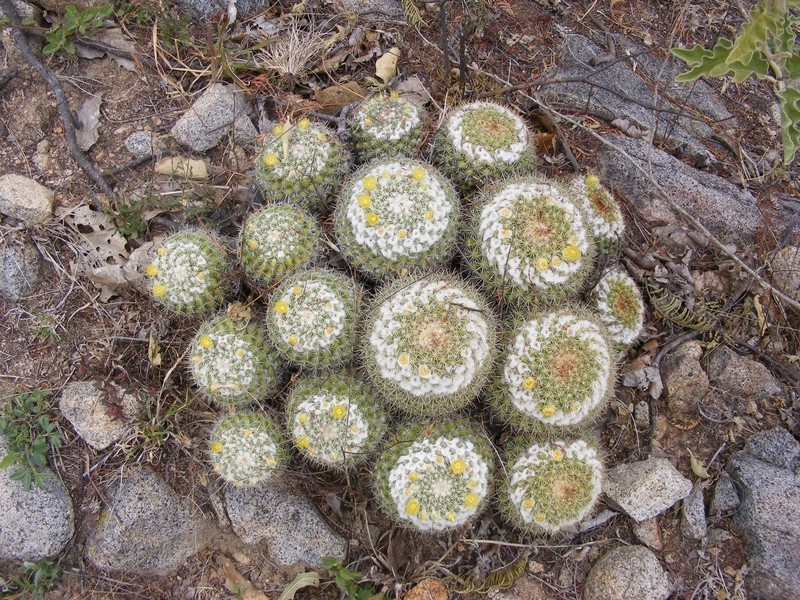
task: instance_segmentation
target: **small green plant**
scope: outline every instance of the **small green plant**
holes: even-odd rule
[[[790,83],[800,77],[800,46],[796,41],[800,19],[789,10],[800,8],[800,0],[761,0],[750,12],[747,20],[734,39],[720,38],[712,49],[707,49],[698,44],[690,49],[673,48],[670,52],[687,64],[689,70],[675,78],[679,82],[692,82],[703,76],[719,78],[731,75],[737,84],[753,76],[773,83],[780,102],[784,165],[790,164],[793,160],[800,143],[800,89]]]
[[[68,5],[65,9],[63,19],[55,23],[45,34],[46,43],[43,49],[44,54],[52,56],[62,51],[72,58],[76,55],[76,48],[71,39],[74,36],[83,36],[90,35],[102,26],[104,20],[110,17],[114,10],[112,4],[104,4],[98,6],[90,7],[79,11],[74,5]]]
[[[32,392],[25,392],[4,399],[4,407],[0,413],[0,430],[8,439],[8,451],[0,462],[0,469],[16,466],[15,470],[11,475],[11,479],[21,481],[27,491],[33,483],[41,487],[47,470],[47,455],[51,448],[59,448],[62,443],[62,435],[50,414],[52,404],[49,399],[51,390],[37,390]]]
[[[382,598],[383,596],[372,585],[359,583],[364,576],[359,572],[348,569],[342,564],[341,560],[333,557],[328,556],[322,558],[321,564],[322,568],[330,572],[334,577],[334,581],[341,591],[347,594],[349,600],[368,600]]]
[[[35,600],[45,599],[45,593],[49,590],[60,575],[60,567],[53,561],[47,558],[43,558],[35,562],[28,561],[22,562],[22,575],[16,575],[11,577],[11,583],[20,597],[31,598]]]

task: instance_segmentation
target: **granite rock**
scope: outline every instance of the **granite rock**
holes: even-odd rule
[[[123,391],[110,382],[101,388],[101,382],[93,381],[81,381],[68,383],[62,392],[59,402],[60,411],[86,443],[98,450],[103,450],[118,440],[134,427],[134,416],[140,404],[136,397]]]
[[[41,224],[49,220],[53,214],[54,195],[52,191],[30,178],[15,174],[7,174],[0,177],[0,213],[23,222],[28,226]]]
[[[31,242],[26,242],[21,245],[12,244],[8,245],[0,244],[0,296],[16,303],[22,298],[36,293],[43,282],[46,267],[43,259],[37,248]]]
[[[609,470],[603,484],[603,489],[612,504],[623,511],[636,521],[641,521],[660,514],[688,495],[692,489],[692,483],[680,474],[670,461],[664,458],[649,458],[643,461],[619,465]]]
[[[655,555],[644,546],[623,546],[611,550],[601,557],[592,568],[585,582],[583,600],[665,600],[671,593],[673,587]]]

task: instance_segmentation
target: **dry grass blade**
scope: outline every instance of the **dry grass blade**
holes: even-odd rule
[[[259,66],[265,69],[274,71],[280,75],[296,78],[305,74],[309,69],[313,61],[318,57],[327,44],[322,36],[314,31],[306,32],[293,24],[282,37],[264,50],[260,55],[255,58]]]

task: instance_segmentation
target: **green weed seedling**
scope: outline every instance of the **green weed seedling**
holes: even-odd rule
[[[76,48],[71,39],[74,36],[85,36],[90,35],[102,26],[104,20],[110,17],[113,12],[113,4],[105,4],[91,7],[79,11],[74,5],[68,5],[65,9],[63,19],[55,23],[45,34],[46,43],[43,49],[44,54],[52,56],[62,51],[72,58],[76,55]]]
[[[11,475],[11,479],[22,482],[27,491],[33,482],[40,487],[44,481],[47,465],[47,455],[51,448],[59,448],[62,443],[62,434],[50,415],[52,404],[49,399],[51,390],[37,390],[32,392],[21,393],[4,399],[4,407],[0,413],[0,431],[7,437],[9,446],[7,455],[0,462],[0,469],[16,466],[15,470]]]
[[[25,561],[22,565],[22,575],[16,575],[11,578],[11,582],[16,594],[21,598],[30,598],[34,600],[43,600],[47,591],[51,588],[60,575],[60,569],[54,561],[46,558],[43,558],[35,562]]]
[[[330,572],[334,576],[334,580],[336,584],[342,592],[346,593],[349,600],[377,600],[384,597],[372,585],[359,583],[363,576],[361,573],[348,569],[342,564],[341,560],[329,556],[322,558],[321,564],[322,568]]]

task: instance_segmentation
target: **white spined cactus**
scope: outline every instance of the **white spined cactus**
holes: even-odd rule
[[[477,291],[456,277],[442,274],[434,274],[425,277],[401,279],[381,290],[372,305],[365,322],[361,351],[368,380],[393,408],[412,416],[437,416],[458,410],[470,403],[484,386],[491,371],[496,353],[496,319],[490,308]]]
[[[460,219],[458,199],[451,184],[432,166],[412,159],[396,158],[371,162],[357,171],[343,189],[340,195],[335,215],[335,230],[340,249],[345,258],[358,269],[375,278],[406,273],[412,270],[424,270],[443,263],[454,255]]]
[[[313,261],[320,253],[322,248],[320,231],[313,217],[301,209],[285,203],[275,203],[267,206],[247,216],[241,230],[239,244],[241,266],[249,279],[259,285],[268,287],[279,281],[289,273]]]
[[[399,523],[424,532],[436,532],[454,529],[467,523],[483,512],[492,487],[493,451],[489,440],[467,421],[460,419],[439,424],[416,424],[403,426],[388,442],[385,450],[374,469],[374,486],[377,498],[387,514]]]
[[[489,102],[473,102],[455,108],[447,113],[437,134],[434,149],[435,160],[445,173],[464,187],[469,188],[481,185],[500,176],[531,174],[536,169],[536,151],[534,137],[520,116],[507,107]]]
[[[155,248],[151,263],[145,267],[145,273],[151,280],[150,290],[156,301],[181,314],[193,316],[202,316],[219,308],[229,290],[228,279],[229,266],[225,251],[219,242],[210,234],[199,231],[188,230],[171,235]]]
[[[296,365],[313,369],[336,368],[351,360],[354,348],[355,327],[361,294],[360,288],[353,280],[339,273],[324,269],[310,269],[295,274],[284,281],[271,297],[266,320],[270,339],[281,355]]]
[[[580,200],[587,218],[587,225],[599,249],[606,251],[612,251],[616,249],[624,233],[625,224],[620,207],[609,190],[601,184],[597,176],[591,173],[585,176],[576,176],[571,182],[569,188],[573,195]]]
[[[277,476],[287,467],[287,457],[283,436],[277,424],[269,417],[260,413],[241,412],[223,417],[212,430],[210,438],[210,454],[214,471],[227,482],[239,486],[249,486],[256,485]]]
[[[624,346],[630,345],[641,333],[644,327],[645,306],[641,292],[635,281],[622,268],[616,267],[606,271],[593,291],[593,307],[597,313],[599,318],[606,326],[612,341],[619,345]]]
[[[517,442],[504,461],[503,477],[499,487],[499,506],[506,519],[520,529],[529,533],[548,534],[567,533],[575,531],[580,523],[592,513],[601,495],[604,465],[595,448],[583,439],[568,442],[559,440],[548,443],[521,444]]]
[[[501,294],[505,300],[515,304],[547,303],[577,293],[591,270],[595,248],[592,237],[585,228],[585,217],[577,201],[560,188],[543,179],[530,177],[506,182],[486,191],[474,216],[472,230],[467,241],[466,259],[470,266],[490,289]]]
[[[340,468],[362,463],[374,452],[386,433],[387,415],[381,404],[372,394],[366,384],[359,379],[345,372],[317,377],[300,379],[290,393],[287,405],[287,425],[294,445],[307,460],[323,467]]]
[[[362,162],[395,155],[402,156],[410,156],[423,137],[423,114],[416,105],[393,91],[388,94],[377,94],[357,107],[351,114],[348,123],[357,156]]]
[[[223,315],[204,323],[199,329],[190,347],[190,366],[195,383],[204,395],[225,405],[240,405],[263,400],[276,386],[278,377],[276,372],[277,356],[269,346],[262,329],[244,319]]]
[[[612,355],[612,348],[605,329],[593,316],[570,310],[542,314],[525,320],[515,330],[502,364],[499,383],[492,400],[494,409],[500,417],[514,428],[525,431],[544,431],[586,424],[600,409],[613,391],[615,374],[615,365]]]

